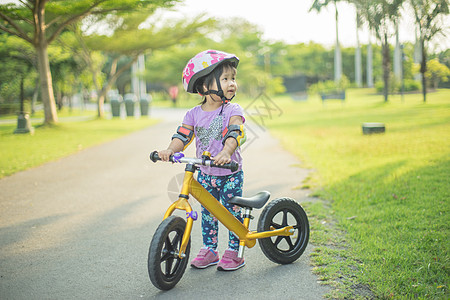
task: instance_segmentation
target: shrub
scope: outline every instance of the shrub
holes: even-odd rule
[[[405,79],[404,82],[404,91],[406,92],[417,91],[421,89],[421,83],[412,79]]]
[[[308,90],[311,93],[323,94],[332,93],[344,90],[350,87],[350,83],[348,79],[344,74],[337,84],[335,81],[328,80],[330,81],[321,81],[316,84],[311,85]]]
[[[417,91],[421,89],[421,83],[412,79],[404,79],[404,92],[410,92]],[[396,93],[400,93],[402,88],[402,82],[398,80],[394,79],[391,79],[389,83],[389,93],[391,94]],[[382,93],[384,90],[384,83],[383,81],[379,81],[375,83],[375,86],[377,93]]]

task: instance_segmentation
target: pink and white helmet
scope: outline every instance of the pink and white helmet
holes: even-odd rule
[[[236,68],[239,62],[238,57],[233,54],[228,53],[216,50],[207,50],[197,54],[196,56],[189,60],[186,66],[183,71],[182,78],[184,88],[187,92],[192,93],[196,93],[198,92],[195,87],[195,83],[198,79],[211,73],[221,63],[228,60],[234,63]]]

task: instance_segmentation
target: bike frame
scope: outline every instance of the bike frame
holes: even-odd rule
[[[179,199],[168,208],[164,216],[164,219],[172,215],[176,209],[183,210],[187,212],[187,223],[179,251],[178,255],[181,259],[185,256],[185,252],[191,233],[194,219],[192,217],[192,208],[188,201],[190,194],[222,223],[225,227],[236,234],[240,240],[240,247],[246,246],[251,249],[256,243],[256,239],[265,238],[276,236],[288,236],[293,235],[294,231],[293,226],[288,226],[276,230],[272,228],[272,230],[263,232],[251,231],[248,228],[250,221],[250,213],[244,214],[244,222],[242,223],[235,217],[194,178],[194,173],[197,167],[192,164],[188,164],[185,169],[185,173]]]

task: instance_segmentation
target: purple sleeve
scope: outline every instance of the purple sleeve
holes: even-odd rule
[[[195,109],[192,109],[188,111],[187,112],[185,115],[182,123],[188,125],[193,126],[195,125],[194,118],[194,114],[193,110]]]
[[[230,116],[230,117],[235,116],[241,116],[242,118],[242,122],[245,123],[244,111],[240,105],[236,103],[235,104],[232,109]]]

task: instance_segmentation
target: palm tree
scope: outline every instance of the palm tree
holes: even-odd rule
[[[361,16],[368,24],[370,29],[374,32],[376,37],[382,43],[384,93],[384,101],[387,102],[388,98],[389,84],[391,69],[390,50],[388,40],[395,32],[395,26],[399,18],[399,13],[403,0],[351,0],[356,6],[358,12]]]
[[[329,4],[331,1],[334,2],[335,8],[336,33],[336,45],[335,49],[334,66],[334,78],[337,83],[341,78],[342,76],[342,60],[339,40],[338,29],[338,13],[337,2],[339,2],[339,0],[314,0],[314,1],[309,11],[314,10],[320,12],[321,9]]]
[[[363,25],[364,21],[361,10],[364,6],[357,0],[346,0],[354,5],[355,5],[356,11],[356,38],[357,46],[355,52],[355,81],[358,87],[362,86],[362,69],[361,62],[362,64],[361,51],[359,37],[359,31]],[[369,41],[367,46],[366,71],[367,77],[366,79],[367,83],[367,87],[373,87],[373,78],[372,51],[372,47],[370,39],[370,34],[369,36]]]
[[[425,73],[427,70],[427,51],[428,44],[433,37],[444,29],[444,22],[438,18],[438,16],[449,14],[449,0],[410,0],[410,3],[413,9],[415,19],[419,32],[419,41],[421,56],[420,65],[421,63],[420,71],[422,78],[422,83],[423,101],[426,102],[426,97],[427,87]]]

